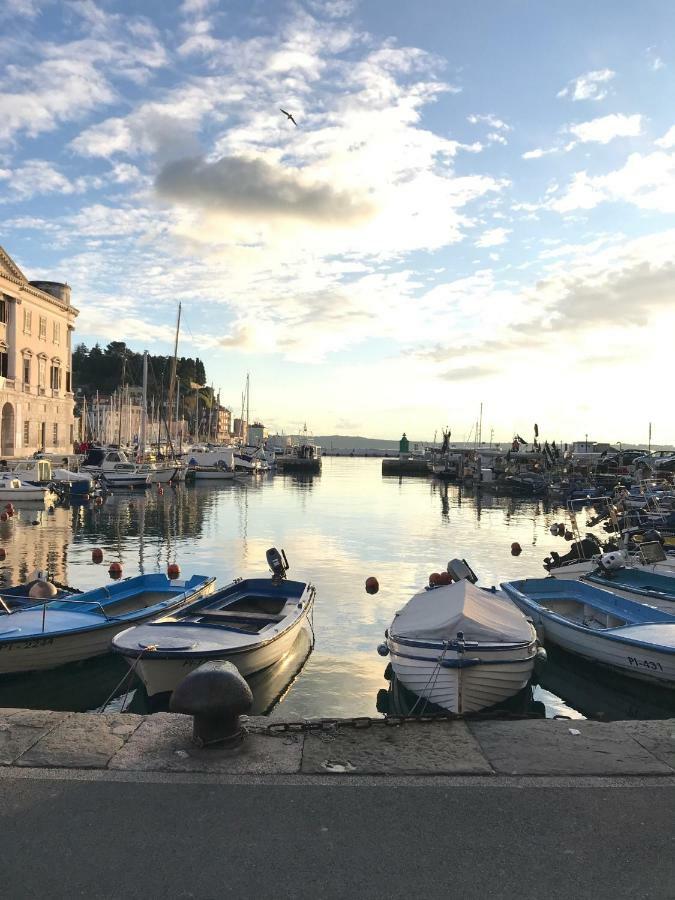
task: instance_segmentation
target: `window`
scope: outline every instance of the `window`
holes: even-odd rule
[[[0,344],[0,376],[6,378],[8,373],[8,356],[7,349],[6,345]]]
[[[39,387],[44,389],[46,385],[46,360],[43,356],[38,359],[38,381]]]
[[[8,318],[8,308],[7,299],[4,295],[0,297],[0,323],[7,324]]]
[[[23,332],[30,335],[32,331],[32,311],[28,309],[24,308],[23,313]]]
[[[61,370],[59,364],[52,364],[50,371],[50,385],[53,390],[60,390],[61,386]]]
[[[24,357],[23,362],[23,382],[25,385],[29,385],[31,380],[31,361],[30,357]]]
[[[56,447],[58,444],[58,423],[54,423],[53,426],[53,443]]]
[[[68,369],[66,372],[66,392],[70,393],[71,391],[71,373]]]
[[[53,321],[53,343],[57,345],[60,343],[60,323],[56,321]]]
[[[47,337],[47,318],[43,316],[39,316],[39,339],[46,341]]]
[[[30,442],[30,423],[27,419],[23,424],[23,442],[24,446],[28,446]]]
[[[73,444],[74,442],[74,425],[70,424],[70,443]]]

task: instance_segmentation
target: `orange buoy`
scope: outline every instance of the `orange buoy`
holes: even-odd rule
[[[97,564],[103,562],[103,551],[99,548],[92,548],[92,561]]]
[[[163,495],[164,493],[164,489],[160,484],[158,487],[158,495]]]
[[[517,542],[513,542],[511,545],[511,556],[519,556],[522,551],[521,545]]]
[[[8,520],[8,513],[3,511],[0,515],[0,521],[5,522]]]
[[[13,504],[10,502],[8,502],[5,506],[5,508],[8,512],[10,509],[13,510]]]
[[[180,575],[180,566],[176,563],[170,563],[167,568],[167,575],[169,579],[177,579]]]
[[[3,549],[5,548],[0,548],[0,561],[4,561],[6,557],[6,551]]]
[[[111,562],[109,569],[109,574],[111,578],[115,579],[119,579],[122,574],[122,565],[118,562]]]
[[[441,575],[437,572],[432,572],[429,577],[429,582],[430,586],[438,586],[441,582]]]
[[[373,576],[366,578],[365,587],[367,593],[373,595],[379,592],[379,584],[378,580]]]
[[[14,509],[10,507],[9,509],[8,507],[6,514],[8,518],[10,518],[14,516]]]
[[[444,585],[448,585],[452,583],[452,579],[449,572],[445,571],[440,573],[439,578],[439,584]]]

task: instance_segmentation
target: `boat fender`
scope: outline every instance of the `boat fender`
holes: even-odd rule
[[[377,646],[377,650],[378,654],[382,657],[386,657],[390,652],[388,647],[386,643],[382,643]]]
[[[536,659],[538,663],[545,663],[547,660],[547,653],[544,647],[539,646],[536,651]]]
[[[429,587],[436,587],[440,586],[441,582],[441,578],[440,573],[434,572],[429,575]]]

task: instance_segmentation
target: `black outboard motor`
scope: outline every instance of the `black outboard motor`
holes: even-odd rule
[[[280,584],[286,577],[286,573],[289,567],[284,549],[280,551],[273,547],[266,551],[266,557],[268,565],[272,574],[272,582],[276,585]]]

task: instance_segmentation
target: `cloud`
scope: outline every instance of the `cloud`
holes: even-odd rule
[[[486,230],[476,241],[476,246],[483,248],[501,245],[507,242],[511,230],[501,227]]]
[[[557,94],[558,99],[568,97],[574,101],[585,100],[593,100],[598,101],[604,99],[609,92],[608,83],[617,75],[613,70],[606,68],[604,69],[591,71],[572,80]]]
[[[313,183],[306,179],[300,171],[269,163],[263,160],[240,157],[223,157],[210,163],[202,158],[186,158],[165,165],[156,178],[156,189],[162,198],[197,208],[256,216],[283,216],[316,222],[346,225],[369,216],[373,209],[364,197],[334,190],[329,184]]]
[[[612,114],[597,118],[586,122],[570,125],[568,129],[581,143],[592,142],[606,144],[618,137],[632,137],[639,136],[642,132],[642,116],[638,114],[631,115],[619,114]]]
[[[666,66],[663,60],[656,52],[654,47],[648,47],[645,52],[649,67],[655,72],[660,70]]]
[[[547,203],[550,208],[562,213],[578,210],[589,210],[606,201],[623,201],[641,209],[669,213],[675,212],[675,153],[657,151],[646,155],[635,153],[630,155],[623,167],[603,175],[591,176],[585,171],[575,173],[570,184],[562,195],[554,197]]]
[[[478,124],[483,123],[496,130],[511,131],[512,127],[502,120],[491,114],[471,114],[467,117],[467,121],[472,124]]]
[[[673,125],[661,138],[656,140],[655,143],[658,146],[664,149],[670,149],[675,147],[675,125]]]
[[[527,151],[522,154],[522,159],[535,159],[542,158],[543,156],[558,152],[558,148],[551,148],[547,149],[539,148],[532,149],[534,150]]]
[[[13,199],[25,200],[37,195],[42,195],[52,193],[71,194],[78,190],[84,190],[88,183],[81,182],[79,188],[47,161],[43,160],[28,160],[13,170],[0,170],[0,179],[7,180],[8,194],[2,201],[7,202]]]
[[[461,367],[453,368],[440,373],[439,377],[446,381],[468,381],[487,377],[499,374],[499,370],[493,366],[485,365],[468,365]]]

